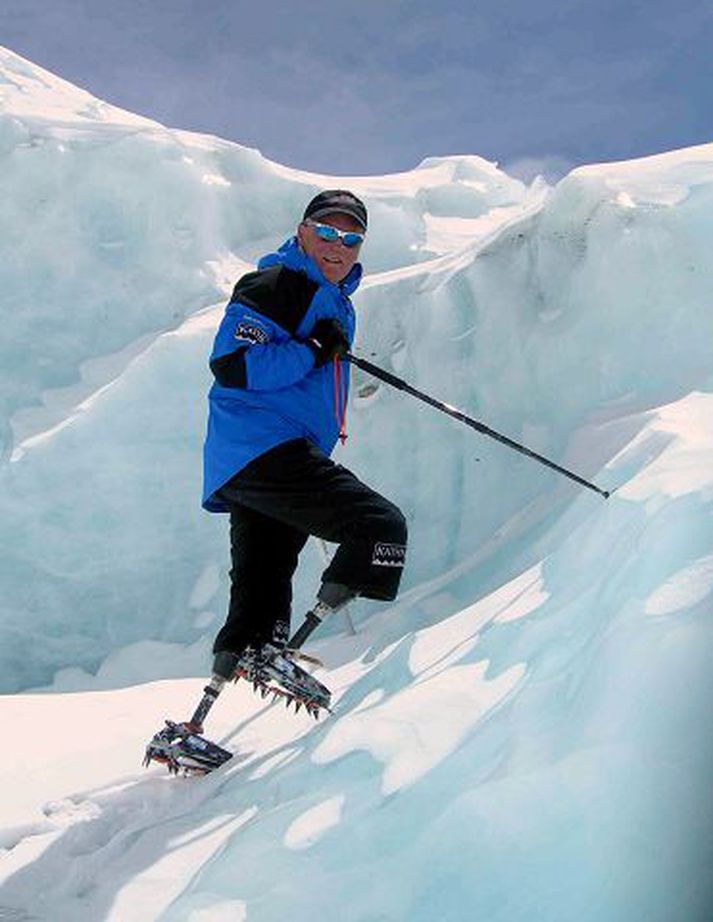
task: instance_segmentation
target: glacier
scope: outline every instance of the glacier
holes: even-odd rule
[[[350,920],[708,920],[711,910],[713,747],[706,729],[713,685],[711,619],[713,592],[713,267],[713,144],[617,163],[579,167],[551,188],[541,178],[527,186],[478,156],[433,157],[408,173],[376,177],[331,177],[296,171],[222,139],[170,129],[102,102],[6,49],[0,49],[1,298],[0,519],[3,601],[0,611],[0,706],[13,743],[2,767],[0,918],[213,922],[334,916]],[[335,457],[398,503],[409,519],[411,542],[404,592],[395,605],[355,604],[352,633],[339,617],[312,646],[328,667],[317,675],[335,691],[335,715],[319,724],[265,705],[239,686],[224,693],[207,730],[237,757],[204,780],[171,779],[139,767],[143,746],[165,716],[185,717],[199,694],[210,644],[227,604],[226,522],[199,510],[200,466],[210,343],[232,283],[290,232],[306,201],[321,188],[345,185],[367,199],[372,229],[363,255],[368,274],[357,298],[357,352],[614,492],[607,502],[356,371],[347,444]],[[324,548],[307,545],[296,586],[295,618],[311,604]]]

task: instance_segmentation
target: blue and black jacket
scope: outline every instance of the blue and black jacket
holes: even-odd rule
[[[339,436],[348,394],[348,364],[340,359],[316,369],[313,349],[304,342],[318,320],[332,317],[340,322],[352,344],[356,322],[350,297],[361,281],[362,267],[358,262],[339,285],[327,281],[293,236],[279,250],[260,259],[257,271],[244,275],[236,285],[215,339],[209,365],[216,379],[209,393],[209,415],[204,451],[203,507],[212,512],[228,511],[214,493],[255,458],[281,443],[297,438],[308,438],[329,456]]]

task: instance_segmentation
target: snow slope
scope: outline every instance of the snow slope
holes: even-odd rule
[[[336,179],[291,171],[233,143],[171,130],[112,108],[7,51],[0,51],[0,124],[3,242],[0,247],[4,456],[0,468],[3,603],[0,619],[3,724],[22,740],[3,759],[0,918],[194,922],[326,917],[348,920],[708,920],[711,907],[711,743],[706,728],[712,681],[713,493],[712,145],[574,171],[554,188],[522,185],[478,157],[439,158],[399,176]],[[359,352],[617,493],[607,502],[391,390],[356,374],[349,443],[339,458],[401,505],[413,535],[405,591],[396,605],[358,607],[353,637],[335,622],[313,646],[336,697],[335,715],[317,724],[230,688],[220,701],[208,730],[237,757],[201,782],[138,768],[144,743],[165,716],[184,718],[199,692],[211,637],[223,613],[227,570],[225,523],[197,510],[206,357],[226,290],[260,252],[280,242],[316,188],[346,184],[367,197],[373,228],[364,257],[370,272],[358,299]],[[309,604],[322,562],[317,547],[304,558],[295,611]]]

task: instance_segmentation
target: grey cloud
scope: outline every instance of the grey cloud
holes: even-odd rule
[[[644,9],[612,0],[507,0],[454,0],[440,9],[422,0],[362,3],[272,0],[268,7],[243,0],[123,0],[119,3],[104,0],[5,0],[0,15],[4,43],[109,101],[176,126],[217,134],[258,148],[274,159],[311,170],[340,173],[381,172],[410,167],[429,155],[467,151],[510,163],[518,158],[556,156],[572,162],[626,157],[710,139],[712,60],[711,3],[683,0],[672,19],[665,0],[652,0]]]

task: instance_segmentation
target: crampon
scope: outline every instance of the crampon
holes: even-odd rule
[[[320,661],[306,655],[296,650],[283,649],[267,644],[250,658],[244,658],[237,668],[233,677],[235,681],[243,679],[251,683],[254,690],[264,698],[272,695],[274,701],[284,701],[287,708],[294,705],[296,714],[303,706],[308,714],[318,719],[321,711],[330,712],[331,692],[300,665],[295,660],[300,659],[313,665],[321,665]]]
[[[283,700],[288,708],[294,704],[296,713],[303,707],[311,716],[318,718],[322,710],[328,711],[332,696],[328,689],[294,661],[299,658],[314,665],[321,665],[319,661],[293,650],[282,649],[269,644],[256,649],[249,648],[240,657],[236,657],[235,673],[231,677],[236,681],[243,679],[250,682],[263,698],[272,695],[274,700]],[[204,691],[203,696],[190,721],[179,723],[167,720],[165,727],[154,735],[146,749],[143,764],[148,767],[152,762],[165,764],[171,774],[206,774],[220,767],[232,757],[231,753],[201,735],[203,722],[228,678],[229,673],[216,673]]]
[[[186,723],[178,724],[167,719],[165,728],[156,733],[147,747],[143,764],[147,767],[153,762],[165,764],[171,774],[178,774],[182,772],[187,775],[208,773],[219,767],[231,758],[233,754],[198,734]]]

